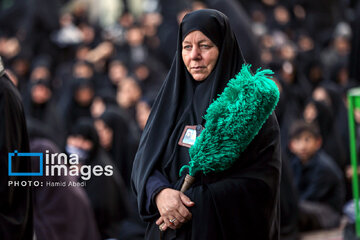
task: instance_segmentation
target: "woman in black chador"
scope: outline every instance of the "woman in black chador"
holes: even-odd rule
[[[278,239],[278,219],[280,160],[279,128],[275,115],[271,115],[257,135],[231,168],[220,173],[196,176],[196,182],[184,193],[178,191],[185,177],[179,177],[179,169],[190,161],[189,148],[179,141],[186,125],[204,125],[204,116],[209,105],[224,89],[228,81],[238,73],[245,62],[233,32],[230,28],[228,18],[219,11],[206,9],[193,12],[186,15],[181,23],[178,36],[177,51],[169,73],[158,95],[141,139],[139,148],[134,161],[132,176],[132,186],[137,198],[141,218],[149,223],[145,239],[159,239],[160,235],[164,239],[248,239],[257,240]]]

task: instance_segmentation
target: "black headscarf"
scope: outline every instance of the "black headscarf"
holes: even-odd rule
[[[127,123],[125,115],[124,117],[118,108],[111,107],[107,109],[99,118],[104,121],[105,125],[113,131],[113,137],[111,145],[109,152],[115,164],[122,176],[127,187],[130,181],[131,169],[133,160],[138,142],[136,139],[136,135],[131,130],[130,123]]]
[[[343,169],[346,159],[345,148],[343,143],[341,142],[341,138],[339,134],[335,124],[333,110],[327,105],[324,102],[311,99],[308,104],[308,105],[312,103],[316,109],[317,115],[314,121],[319,127],[322,138],[323,143],[322,147],[327,154],[331,156],[333,160],[337,163],[340,169]]]
[[[171,68],[163,85],[160,90],[153,106],[152,110],[140,141],[139,148],[134,161],[132,176],[132,186],[138,198],[139,206],[141,215],[146,215],[145,204],[146,195],[145,186],[148,178],[152,173],[156,164],[162,165],[162,172],[171,182],[175,182],[178,178],[178,171],[182,165],[187,164],[189,160],[188,152],[179,147],[177,143],[185,125],[194,125],[203,123],[203,117],[210,103],[222,92],[229,80],[239,72],[243,63],[245,62],[235,36],[230,27],[228,18],[222,13],[216,10],[205,9],[192,12],[186,15],[180,25],[178,36],[177,49]],[[200,82],[196,82],[188,72],[182,60],[182,41],[187,34],[195,30],[199,30],[215,43],[219,50],[219,54],[217,63],[212,72],[206,79]]]

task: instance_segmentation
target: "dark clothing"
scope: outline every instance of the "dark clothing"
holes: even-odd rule
[[[8,153],[16,151],[20,152],[29,152],[29,143],[24,113],[20,95],[17,90],[8,77],[4,72],[0,70],[0,159],[1,160],[0,167],[0,239],[25,240],[33,238],[32,204],[30,187],[17,187],[7,185],[9,181],[25,181],[32,180],[27,176],[8,176]],[[21,161],[12,161],[12,172],[31,172],[31,166],[29,157],[21,157]]]
[[[172,66],[152,108],[151,113],[141,139],[139,148],[135,157],[132,175],[132,187],[137,197],[141,219],[149,222],[145,239],[159,239],[160,232],[155,220],[160,216],[155,205],[146,207],[158,190],[151,179],[160,173],[175,189],[179,189],[185,177],[179,177],[179,169],[190,161],[189,148],[177,145],[185,125],[191,125],[204,124],[204,116],[209,105],[224,89],[229,80],[237,74],[245,62],[227,17],[219,11],[206,9],[192,12],[185,16],[180,26],[177,45],[177,51]],[[164,239],[263,239],[278,239],[278,192],[280,177],[280,150],[279,127],[274,113],[269,118],[253,141],[241,155],[240,159],[227,171],[217,174],[199,175],[193,186],[185,193],[196,205],[188,209],[192,212],[192,220],[175,231],[169,229],[164,234]],[[195,81],[186,69],[181,56],[182,46],[182,41],[187,34],[198,29],[215,44],[219,51],[217,63],[213,70],[207,78],[201,82]]]
[[[93,209],[98,228],[102,239],[113,238],[117,238],[126,231],[132,231],[123,228],[123,222],[130,214],[131,209],[129,203],[128,195],[121,176],[111,160],[105,152],[100,146],[98,135],[91,119],[80,119],[73,127],[70,133],[71,136],[80,136],[92,142],[93,146],[89,153],[88,157],[84,160],[83,164],[93,167],[99,165],[105,168],[105,166],[112,166],[113,174],[109,176],[104,175],[98,176],[93,176],[88,180],[86,180],[85,190],[90,200],[91,205]]]
[[[106,126],[111,129],[112,133],[112,142],[108,152],[112,159],[112,160],[123,178],[124,183],[129,186],[130,182],[130,178],[132,166],[133,161],[138,143],[137,134],[132,131],[131,122],[127,121],[125,114],[126,113],[122,113],[121,109],[114,107],[109,107],[100,117],[101,120],[103,120]]]
[[[345,147],[342,141],[341,136],[339,133],[335,123],[333,111],[330,107],[323,102],[314,100],[309,101],[309,103],[312,103],[315,107],[317,114],[314,120],[319,127],[323,142],[322,148],[332,159],[337,164],[340,169],[344,168],[346,162],[346,158]]]
[[[297,157],[292,157],[292,166],[294,173],[295,182],[298,188],[300,201],[304,200],[321,203],[329,206],[338,212],[341,212],[344,202],[344,186],[341,172],[332,159],[322,151],[318,151],[309,161],[306,165],[303,165]]]
[[[199,177],[192,187],[185,193],[191,200],[195,202],[195,206],[190,208],[192,215],[192,220],[184,225],[178,231],[168,230],[164,233],[164,239],[240,239],[240,238],[257,240],[278,239],[279,210],[277,201],[279,192],[274,190],[279,183],[279,173],[280,163],[278,155],[280,150],[279,128],[275,117],[273,114],[263,126],[259,133],[241,155],[239,160],[228,170],[219,174],[215,174]],[[160,235],[157,224],[153,221],[147,228],[147,239],[155,239]],[[173,184],[175,189],[179,190],[184,178],[181,178]],[[250,162],[256,162],[255,166]],[[261,171],[262,176],[258,175]]]
[[[359,55],[360,49],[360,2],[358,2],[357,5],[355,12],[355,18],[351,24],[352,30],[352,34],[351,47],[352,51],[350,52],[349,61],[349,77],[354,80],[358,83],[360,80],[360,59]]]
[[[38,104],[34,102],[31,96],[31,88],[30,90],[30,95],[24,102],[24,106],[26,115],[28,120],[30,119],[35,123],[40,125],[48,134],[51,140],[59,146],[63,147],[65,137],[64,132],[65,129],[63,125],[62,119],[55,103],[51,98],[48,101],[41,104]]]
[[[84,190],[80,187],[71,186],[63,187],[42,186],[33,188],[34,210],[34,226],[37,240],[46,240],[50,239],[55,240],[73,239],[82,240],[100,240],[100,236],[89,200]],[[42,152],[45,154],[46,149],[51,154],[60,152],[56,146],[48,140],[43,138],[31,139],[31,152]],[[42,182],[66,182],[66,184],[77,181],[75,177],[69,176],[58,176],[42,176],[37,178],[33,178],[34,181],[38,180]],[[35,157],[32,161],[32,169],[39,169],[39,161]]]
[[[314,202],[303,201],[299,203],[299,225],[300,231],[308,231],[322,229],[330,229],[339,226],[341,217],[341,214],[333,209],[333,208],[325,204]]]
[[[298,230],[298,219],[299,215],[298,202],[298,194],[296,186],[294,180],[290,163],[285,154],[282,154],[281,182],[280,183],[280,205],[281,211],[280,216],[280,220],[281,240],[291,240],[298,239],[299,235]]]
[[[94,91],[94,87],[91,79],[79,78],[74,80],[71,87],[70,92],[64,92],[64,94],[69,94],[67,97],[64,112],[64,120],[66,124],[66,127],[68,131],[70,130],[72,125],[77,121],[82,118],[89,118],[91,117],[91,113],[90,109],[92,102],[92,98],[90,102],[85,105],[80,104],[76,99],[77,90],[78,91],[82,88],[88,88]]]

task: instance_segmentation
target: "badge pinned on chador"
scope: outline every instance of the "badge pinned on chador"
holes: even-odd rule
[[[181,136],[178,143],[181,146],[187,147],[189,148],[194,145],[196,139],[204,128],[202,125],[198,124],[199,125],[187,125],[185,126]]]

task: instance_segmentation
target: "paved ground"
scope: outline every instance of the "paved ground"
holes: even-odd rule
[[[309,233],[302,235],[301,240],[343,240],[342,231],[337,229],[335,230],[329,231],[325,231]]]
[[[346,224],[346,220],[347,219],[343,218],[341,224],[338,228],[332,230],[324,231],[319,231],[309,232],[305,234],[302,234],[301,239],[302,240],[343,240],[343,229]]]

